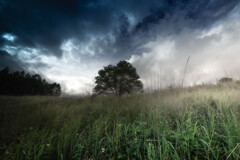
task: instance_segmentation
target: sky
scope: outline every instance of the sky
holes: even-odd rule
[[[151,90],[181,85],[187,59],[190,58],[186,71],[184,86],[188,86],[206,83],[215,83],[222,77],[231,77],[235,79],[240,79],[240,0],[234,0],[112,0],[0,0],[0,69],[7,66],[12,70],[25,70],[32,73],[38,73],[49,81],[60,83],[65,94],[82,94],[91,93],[94,83],[94,78],[102,67],[111,64],[115,65],[119,60],[125,60],[129,62],[137,69],[146,90]]]

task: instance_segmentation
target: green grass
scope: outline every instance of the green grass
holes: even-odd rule
[[[236,160],[240,158],[240,86],[233,84],[219,86],[209,85],[183,89],[177,89],[165,90],[151,94],[138,95],[123,97],[109,97],[83,98],[32,97],[0,97],[0,160],[10,159],[15,160],[22,159],[41,160],[72,159],[76,160],[85,159],[166,159],[232,159]]]

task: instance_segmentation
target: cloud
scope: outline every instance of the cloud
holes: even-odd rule
[[[29,66],[28,68],[30,72],[39,73],[47,79],[55,82],[60,83],[63,88],[63,91],[69,94],[83,94],[87,92],[91,92],[92,86],[93,88],[94,78],[97,74],[97,71],[101,68],[106,64],[111,63],[106,61],[100,61],[97,59],[90,59],[87,61],[79,57],[75,57],[74,52],[75,46],[69,41],[63,44],[63,54],[61,58],[59,58],[53,55],[49,56],[43,54],[39,54],[31,58],[29,62],[27,58],[24,60]],[[35,52],[41,52],[40,50]]]
[[[1,50],[0,51],[0,68],[1,70],[6,67],[7,67],[11,70],[9,71],[23,70],[23,64],[19,61],[15,60],[17,59],[13,57],[15,56],[11,56],[8,52]]]
[[[130,41],[137,39],[143,33],[148,32],[142,42],[145,43],[153,34],[152,30],[160,25],[162,29],[172,27],[164,24],[167,21],[173,20],[178,21],[173,30],[175,33],[183,27],[206,27],[214,21],[223,17],[239,2],[235,0],[223,0],[213,1],[204,0],[197,2],[189,0],[171,1],[164,0],[160,1],[155,0],[145,1],[141,0],[127,1],[118,0],[114,2],[106,0],[102,1],[88,0],[52,1],[48,1],[36,0],[38,1],[25,0],[24,5],[22,1],[12,0],[3,2],[0,17],[1,21],[0,34],[6,33],[17,36],[16,45],[25,46],[31,48],[43,48],[49,51],[48,54],[53,54],[61,57],[62,53],[59,47],[66,40],[73,38],[84,44],[89,41],[94,37],[103,36],[110,32],[118,40],[102,47],[104,50],[108,48],[116,48],[116,55],[114,52],[112,57],[121,54],[129,55],[128,48],[133,49],[140,43],[134,42],[127,45]],[[184,23],[180,24],[182,20]],[[160,32],[167,32],[162,30]],[[107,52],[105,54],[112,54]]]
[[[6,33],[2,35],[2,39],[3,38],[9,41],[14,42],[16,38],[16,36],[8,33]]]
[[[15,0],[9,1],[0,1],[0,49],[5,51],[26,70],[40,73],[51,80],[61,82],[67,92],[81,92],[85,86],[92,86],[93,79],[99,69],[108,64],[114,64],[121,60],[127,59],[136,66],[142,78],[148,86],[154,82],[159,86],[164,86],[181,81],[183,69],[187,58],[191,56],[187,73],[188,78],[186,80],[188,84],[197,81],[211,80],[222,75],[218,67],[227,66],[233,61],[232,67],[224,67],[225,72],[233,74],[234,67],[237,62],[237,56],[236,51],[239,38],[233,31],[237,33],[239,13],[237,9],[239,5],[239,1],[235,0],[203,0],[199,1],[189,0],[180,0],[176,1],[164,0],[135,0],[131,1],[125,0],[118,0],[114,1],[104,0],[99,1],[95,0],[46,1],[40,0],[33,1],[29,0],[20,1]],[[190,78],[193,74],[202,78]],[[229,57],[224,54],[223,51],[229,55]],[[156,83],[157,79],[162,80]],[[217,65],[221,62],[223,65]],[[4,60],[0,59],[0,63]],[[168,76],[170,72],[172,76]],[[207,76],[210,74],[215,76]],[[214,72],[218,74],[211,74]]]
[[[236,79],[240,79],[240,69],[238,65],[240,62],[239,55],[240,45],[240,23],[239,19],[240,15],[240,10],[236,8],[233,12],[223,19],[217,21],[210,27],[202,30],[188,29],[183,30],[177,35],[165,37],[159,37],[155,40],[150,42],[143,46],[149,52],[144,52],[139,55],[132,55],[129,61],[136,67],[145,83],[147,88],[153,88],[160,87],[166,87],[172,85],[181,85],[185,65],[188,57],[190,56],[190,60],[188,65],[186,77],[185,81],[185,85],[190,85],[208,82],[215,82],[223,76],[228,76]]]

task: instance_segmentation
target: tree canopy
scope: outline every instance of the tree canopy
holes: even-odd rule
[[[143,90],[143,85],[141,81],[138,79],[140,78],[136,71],[136,67],[135,69],[129,62],[125,61],[120,61],[116,66],[110,65],[104,67],[103,69],[99,70],[98,75],[95,79],[95,83],[96,85],[94,89],[94,93],[98,94],[111,95],[115,95],[120,96],[124,94],[128,94],[140,92]]]
[[[218,79],[218,83],[222,83],[231,82],[233,81],[233,79],[228,77],[225,77],[221,78],[219,81]]]
[[[59,84],[55,83],[49,84],[46,80],[41,78],[41,76],[37,74],[31,75],[30,74],[23,71],[10,72],[8,68],[6,68],[0,71],[0,95],[48,95],[59,96],[61,93],[61,87]]]

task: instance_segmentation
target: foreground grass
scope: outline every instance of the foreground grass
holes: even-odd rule
[[[225,85],[227,86],[204,86],[185,89],[179,89],[167,90],[152,94],[140,95],[119,98],[117,97],[104,97],[75,99],[67,98],[41,97],[0,97],[0,159],[28,159],[55,160],[72,159],[76,160],[85,159],[189,159],[240,159],[240,90],[238,86]]]

